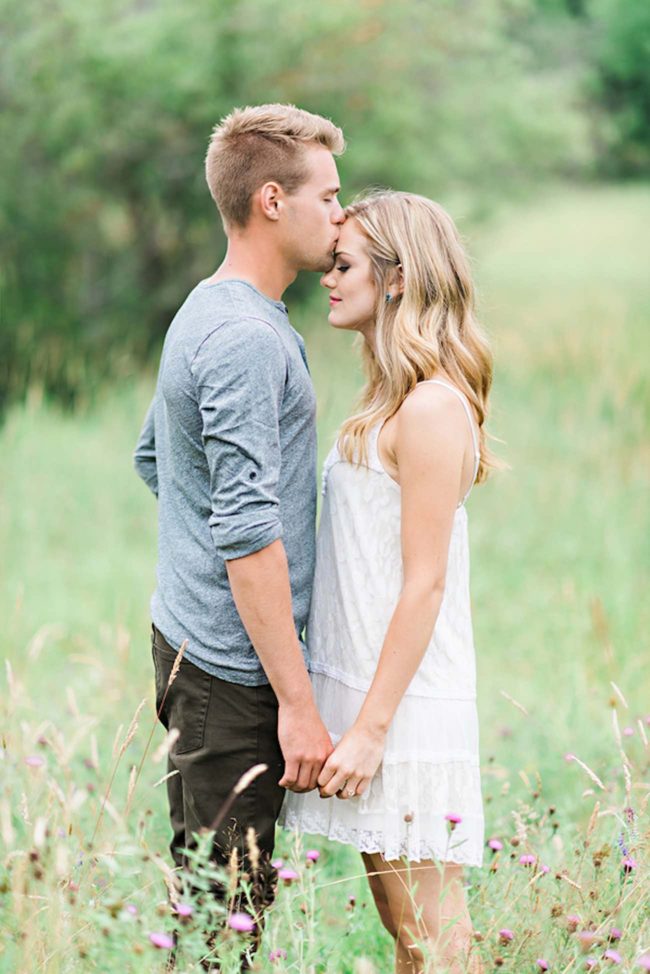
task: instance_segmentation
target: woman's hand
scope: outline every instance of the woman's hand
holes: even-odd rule
[[[319,791],[322,798],[337,797],[346,799],[362,795],[366,790],[382,759],[385,745],[385,731],[375,730],[355,724],[344,735],[325,763],[318,778]]]

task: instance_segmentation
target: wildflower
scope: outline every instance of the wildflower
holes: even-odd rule
[[[540,873],[544,874],[548,874],[550,872],[550,868],[547,864],[544,864],[540,865]]]
[[[519,857],[519,863],[524,866],[530,866],[534,865],[536,861],[536,856],[529,854],[525,854]]]
[[[135,917],[138,913],[138,909],[134,904],[128,903],[125,907],[126,912],[131,915]]]
[[[449,823],[452,830],[454,829],[456,825],[460,824],[462,821],[462,817],[454,813],[445,815],[445,820]]]
[[[271,963],[275,963],[278,960],[287,958],[287,951],[283,948],[276,948],[271,951],[269,955],[269,959]]]
[[[632,856],[626,855],[622,862],[623,869],[626,874],[630,873],[635,869],[636,869],[638,864]]]
[[[569,932],[575,932],[581,921],[581,919],[578,915],[572,914],[566,917]]]
[[[156,949],[171,950],[175,945],[174,939],[169,934],[162,932],[152,932],[148,935],[150,941]]]
[[[623,959],[619,952],[613,949],[607,949],[603,955],[603,958],[610,961],[615,964],[619,964],[622,963]]]
[[[291,868],[286,867],[279,870],[278,876],[286,885],[290,885],[294,881],[299,878],[297,873]]]
[[[514,939],[514,935],[513,931],[508,928],[502,928],[499,932],[499,936],[501,944],[506,944],[510,943]]]
[[[494,853],[503,849],[503,843],[497,838],[491,838],[488,842],[488,846]]]
[[[403,819],[405,823],[410,824],[413,820],[414,814],[413,812],[409,812],[404,815]]]
[[[276,869],[280,869],[284,865],[284,861],[283,860],[278,858],[271,861],[271,866]]]
[[[623,736],[630,737],[634,735],[634,728],[631,726],[626,726],[623,730],[622,732]]]
[[[537,967],[542,971],[549,971],[549,965],[546,960],[542,958],[537,958],[536,963]]]
[[[585,969],[590,970],[591,970],[596,967],[597,963],[597,961],[593,958],[587,958],[585,962]]]
[[[650,972],[650,954],[645,954],[637,959],[636,965],[642,969]]]
[[[320,856],[320,852],[317,850],[308,850],[306,853],[306,859],[311,862],[316,862]]]
[[[574,754],[569,752],[564,755],[564,757],[565,761],[570,762],[576,759]]]
[[[186,918],[192,916],[193,912],[193,907],[189,904],[180,903],[176,903],[173,908],[175,913],[180,917]]]
[[[618,928],[613,927],[611,930],[608,937],[609,941],[612,942],[620,940],[622,937],[622,931]]]
[[[579,933],[578,937],[581,947],[584,952],[587,952],[594,944],[599,942],[598,936],[593,931],[585,930]]]
[[[24,759],[27,766],[34,768],[42,767],[45,763],[45,759],[38,755],[29,755]]]
[[[255,926],[253,919],[247,913],[238,913],[236,912],[231,915],[228,920],[228,926],[237,932],[244,933],[249,933],[253,931]]]

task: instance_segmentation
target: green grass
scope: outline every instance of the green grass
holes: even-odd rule
[[[484,320],[494,343],[496,369],[490,430],[502,440],[493,447],[511,466],[474,492],[470,506],[473,607],[478,666],[482,762],[488,833],[507,839],[516,833],[515,811],[530,833],[522,844],[584,887],[580,891],[551,875],[527,890],[506,852],[498,872],[470,872],[473,911],[486,959],[503,956],[505,972],[533,971],[532,958],[548,954],[555,970],[578,971],[577,948],[549,912],[579,912],[585,924],[615,923],[626,933],[619,948],[629,969],[650,938],[640,885],[647,881],[648,755],[636,720],[650,714],[648,666],[648,418],[647,320],[650,303],[647,264],[650,193],[638,186],[555,190],[469,234]],[[11,663],[11,682],[1,687],[4,743],[0,807],[0,842],[4,841],[0,912],[0,971],[146,971],[158,969],[143,932],[168,921],[154,912],[164,893],[156,867],[141,861],[143,850],[165,852],[167,823],[163,789],[150,790],[163,771],[147,762],[129,820],[105,818],[100,837],[106,848],[118,843],[120,868],[114,875],[103,860],[108,887],[137,902],[142,916],[128,928],[102,904],[102,889],[57,907],[55,852],[38,878],[26,857],[39,816],[73,833],[67,843],[80,850],[90,835],[119,724],[127,726],[140,699],[147,698],[146,717],[116,776],[112,800],[118,816],[125,805],[129,765],[138,761],[153,716],[147,605],[155,579],[155,503],[131,469],[131,453],[152,386],[152,376],[134,377],[132,383],[99,393],[93,410],[67,416],[37,399],[11,411],[0,433],[1,652]],[[362,955],[388,971],[390,950],[361,880],[335,881],[362,873],[360,859],[349,849],[316,841],[324,856],[296,890],[286,890],[269,924],[269,938],[311,936],[313,971],[352,972]],[[327,326],[324,298],[293,321],[305,333],[318,398],[321,457],[353,401],[360,379],[352,342]],[[622,763],[611,726],[612,680],[622,689],[630,709],[618,702],[618,720],[635,731],[623,740],[632,772],[631,802],[639,817],[635,880],[621,883],[616,846],[625,802]],[[593,834],[610,853],[599,873],[583,846],[585,827],[598,797],[603,813]],[[300,934],[298,900],[307,895],[317,904],[317,923]],[[518,930],[519,947],[501,947],[495,933],[503,925]],[[576,763],[563,758],[572,751],[602,778],[603,792]],[[25,754],[45,754],[47,769],[25,768]],[[290,855],[291,843],[281,835],[278,848]],[[92,765],[94,734],[101,767]],[[344,909],[351,893],[358,898],[354,910]],[[29,896],[49,895],[50,907]],[[46,964],[47,942],[56,953]]]

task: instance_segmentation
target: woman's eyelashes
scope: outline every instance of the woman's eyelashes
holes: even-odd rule
[[[336,266],[336,270],[343,273],[349,269],[349,265],[344,264],[340,264]]]

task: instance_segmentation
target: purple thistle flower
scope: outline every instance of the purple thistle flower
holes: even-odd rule
[[[637,959],[636,965],[642,969],[650,972],[650,954],[645,954]]]
[[[622,937],[622,930],[615,927],[611,929],[608,938],[610,942],[619,941]]]
[[[269,955],[269,959],[271,963],[275,963],[278,960],[287,958],[287,951],[283,948],[276,948],[271,951]]]
[[[249,933],[253,931],[255,927],[253,919],[246,913],[236,912],[231,915],[228,920],[228,926],[237,932],[244,933]]]
[[[174,939],[169,934],[162,932],[151,932],[148,936],[150,941],[156,949],[171,950],[175,945]]]
[[[488,845],[491,850],[495,852],[503,849],[503,843],[497,838],[492,838],[488,841]]]
[[[575,914],[571,914],[566,917],[568,927],[570,932],[575,932],[577,928],[581,922],[581,918]]]
[[[308,861],[315,862],[320,858],[320,851],[311,849],[306,852],[306,858]]]
[[[607,949],[603,955],[603,958],[608,960],[613,963],[618,964],[622,963],[623,959],[619,952],[613,949]]]
[[[596,966],[597,962],[594,958],[587,958],[585,962],[585,967],[588,971],[592,969]]]
[[[502,928],[499,932],[500,941],[504,944],[510,943],[513,939],[514,935],[513,931],[508,928]]]
[[[626,874],[630,873],[637,868],[638,864],[634,858],[630,855],[626,855],[622,862],[623,869]]]
[[[278,876],[285,884],[290,885],[294,881],[299,878],[297,873],[291,868],[286,867],[279,870]]]
[[[549,971],[549,965],[546,960],[542,958],[537,958],[536,963],[537,967],[542,971]]]
[[[536,856],[529,854],[525,854],[519,857],[519,863],[524,866],[530,866],[534,865],[536,861]]]
[[[454,825],[460,824],[462,821],[462,816],[455,814],[451,813],[445,815],[445,820]]]
[[[45,763],[45,759],[38,755],[29,755],[24,759],[24,763],[28,766],[34,768],[42,767]]]
[[[540,867],[540,873],[544,874],[548,874],[550,872],[550,868],[549,866],[545,864],[541,864]]]
[[[192,916],[193,912],[193,908],[190,904],[178,903],[173,906],[174,912],[179,916],[184,918]]]
[[[280,869],[284,865],[284,861],[282,859],[278,858],[271,861],[271,866],[276,869]]]

